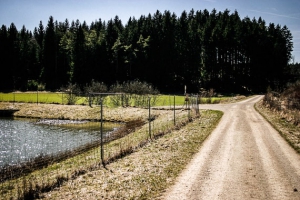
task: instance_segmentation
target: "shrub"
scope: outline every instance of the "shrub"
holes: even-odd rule
[[[64,94],[64,99],[66,100],[68,105],[75,105],[76,103],[81,97],[80,98],[81,91],[79,86],[75,84],[69,83],[66,87],[62,87],[61,90],[65,95]]]
[[[131,104],[131,95],[130,93],[126,93],[128,92],[128,88],[123,84],[116,83],[110,87],[110,92],[115,93],[125,93],[122,95],[118,95],[110,96],[111,103],[115,106],[130,106]]]
[[[298,81],[296,82],[288,85],[287,89],[283,92],[281,96],[286,99],[287,102],[288,100],[288,107],[290,107],[290,109],[300,109],[300,81]]]
[[[152,85],[145,82],[142,82],[138,80],[134,80],[136,81],[123,82],[122,84],[116,83],[117,84],[111,86],[110,91],[114,93],[120,92],[125,94],[121,95],[118,95],[110,97],[112,103],[116,106],[131,106],[134,102],[134,106],[143,107],[147,106],[148,105],[149,97],[151,97],[151,105],[154,105],[157,101],[158,100],[157,96],[159,93],[159,91],[155,89]]]
[[[107,87],[104,83],[96,82],[93,79],[90,84],[85,86],[84,91],[86,96],[89,97],[88,100],[90,104],[98,104],[100,103],[100,99],[103,98],[102,100],[105,101],[106,99],[99,95],[93,95],[90,93],[107,93]]]
[[[28,80],[27,85],[27,90],[34,91],[38,89],[38,82],[35,80]]]

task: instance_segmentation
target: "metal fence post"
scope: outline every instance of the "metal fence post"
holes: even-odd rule
[[[176,121],[175,108],[175,94],[174,96],[174,125],[176,125]]]
[[[15,90],[13,93],[13,106],[15,103]]]
[[[101,157],[101,161],[104,167],[105,167],[104,157],[103,142],[103,101],[101,96],[100,99],[100,116],[101,114],[100,119],[100,144],[101,142],[100,146],[101,152],[100,151]]]
[[[38,94],[38,88],[37,91],[37,105],[39,103]]]
[[[199,108],[199,104],[198,100],[199,96],[197,94],[196,99],[196,114],[197,116],[200,115]]]
[[[148,119],[149,123],[149,136],[151,140],[151,107],[150,103],[151,97],[148,97],[148,101],[149,115]]]
[[[91,95],[99,95],[100,97],[100,153],[101,161],[104,167],[105,167],[104,155],[103,140],[103,96],[112,95],[123,95],[123,93],[102,93],[90,92],[89,95],[89,106],[92,107],[92,100]]]

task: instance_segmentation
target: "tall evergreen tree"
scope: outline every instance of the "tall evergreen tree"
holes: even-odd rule
[[[60,86],[58,84],[57,65],[57,50],[55,29],[53,17],[51,15],[50,17],[46,28],[44,40],[43,57],[43,67],[44,65],[43,74],[43,81],[45,82],[46,86],[47,89],[52,90],[56,89]]]
[[[74,40],[74,51],[73,58],[74,64],[73,73],[73,77],[72,82],[80,85],[85,83],[86,78],[87,80],[86,74],[88,69],[85,69],[86,54],[85,49],[85,37],[84,30],[80,24],[76,32],[76,34]]]
[[[14,89],[19,89],[18,86],[20,86],[19,81],[21,79],[20,75],[22,74],[18,73],[19,63],[19,52],[20,54],[19,47],[19,36],[18,31],[14,23],[11,23],[11,24],[8,30],[9,35],[8,36],[8,49],[9,55],[8,53],[9,66],[7,66],[7,73],[8,79],[9,79],[7,84],[12,86],[10,88],[16,90]]]
[[[10,48],[8,38],[8,31],[6,26],[4,25],[2,25],[0,31],[0,64],[1,62],[0,67],[1,72],[0,75],[0,89],[2,90],[6,90],[13,89],[12,86],[13,85],[12,82],[11,77],[12,79],[12,72],[11,70],[9,56],[10,56],[9,52]]]

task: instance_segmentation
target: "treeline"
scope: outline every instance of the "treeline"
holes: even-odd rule
[[[26,30],[25,25],[19,32],[13,23],[8,27],[2,25],[0,32],[0,90],[31,90],[43,86],[48,90],[54,91],[69,83],[75,83],[83,87],[92,80],[104,83],[109,86],[119,82],[138,80],[150,83],[163,92],[178,92],[183,93],[184,85],[188,87],[188,92],[198,92],[200,88],[213,88],[220,92],[255,92],[266,91],[267,86],[276,87],[284,83],[290,78],[290,71],[287,67],[290,59],[293,46],[291,34],[287,27],[273,24],[266,25],[265,21],[261,19],[240,18],[237,11],[232,13],[228,10],[218,13],[215,9],[210,12],[206,10],[183,12],[179,17],[169,11],[159,12],[146,16],[142,15],[139,19],[132,18],[124,25],[118,16],[106,22],[99,19],[88,25],[84,20],[83,24],[78,20],[70,23],[67,18],[64,22],[58,22],[51,16],[46,26],[41,22],[33,32]]]
[[[294,63],[290,63],[287,67],[286,70],[289,74],[289,80],[287,87],[289,87],[288,85],[290,85],[300,80],[300,63],[296,63],[298,62]],[[283,90],[281,89],[287,89],[285,88],[279,88],[279,89]],[[277,88],[272,88],[275,89]],[[281,92],[280,90],[279,92]]]

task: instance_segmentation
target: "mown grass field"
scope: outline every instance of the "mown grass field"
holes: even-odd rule
[[[47,103],[64,104],[64,98],[63,93],[41,92],[17,92],[15,93],[0,93],[0,101],[5,102],[13,102],[32,103]]]
[[[36,103],[57,104],[67,104],[66,96],[67,95],[63,93],[45,92],[17,92],[13,93],[0,93],[0,102],[7,102],[30,103]],[[156,106],[173,106],[174,104],[174,95],[159,95],[158,99],[155,105]],[[217,103],[221,102],[226,101],[231,97],[214,97],[210,98],[201,98],[200,104],[201,103]],[[175,97],[175,105],[184,105],[185,103],[185,96],[181,96],[177,95]],[[80,97],[76,103],[76,104],[80,105],[84,104],[88,105],[88,101],[87,97]],[[112,104],[109,100],[105,102],[108,106],[112,106]]]

